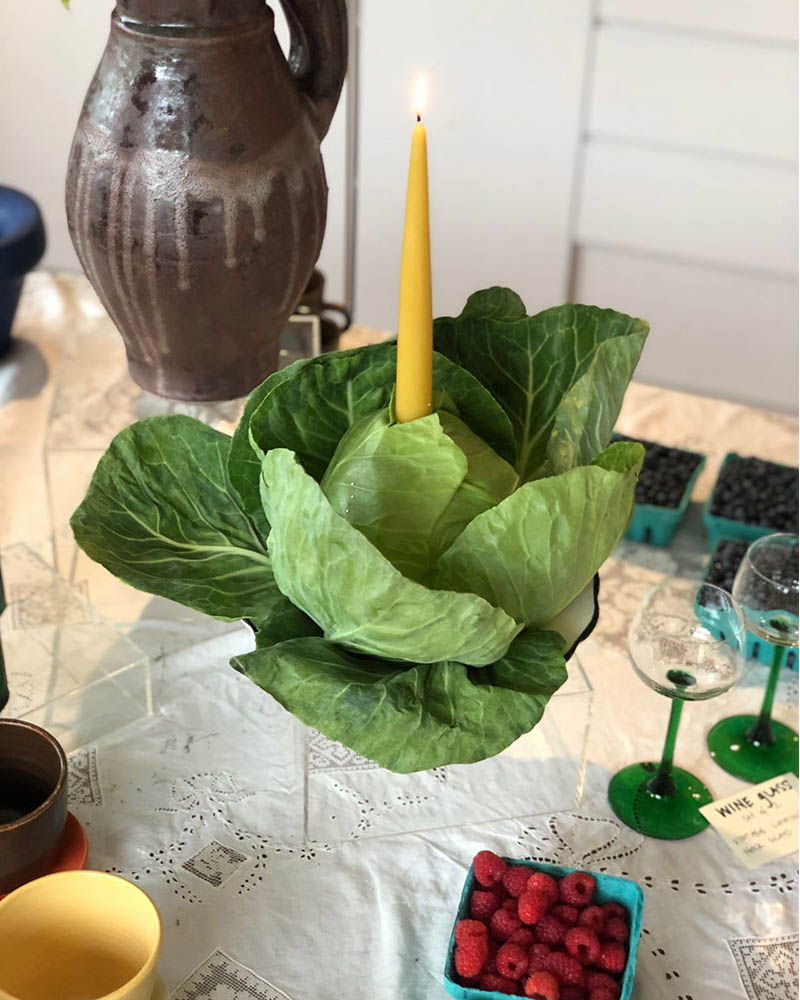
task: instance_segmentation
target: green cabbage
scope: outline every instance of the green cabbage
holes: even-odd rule
[[[232,438],[184,416],[154,417],[119,433],[98,465],[85,499],[71,518],[75,537],[86,553],[131,585],[227,620],[246,618],[256,630],[256,649],[232,664],[308,724],[390,769],[409,771],[492,756],[537,724],[551,695],[565,680],[566,621],[628,525],[643,449],[630,441],[609,446],[611,432],[648,331],[644,322],[610,310],[569,304],[529,317],[516,293],[496,287],[471,296],[460,316],[435,321],[434,414],[400,426],[392,417],[396,347],[387,343],[303,361],[271,376],[251,394]]]

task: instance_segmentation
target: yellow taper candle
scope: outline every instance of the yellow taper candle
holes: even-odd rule
[[[395,413],[398,423],[410,421],[432,413],[432,306],[426,133],[420,119],[425,83],[420,79],[415,100],[417,123],[413,132],[409,167],[402,258],[398,326],[397,379],[395,402]]]

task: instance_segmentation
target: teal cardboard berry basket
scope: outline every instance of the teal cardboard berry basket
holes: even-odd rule
[[[759,538],[781,530],[774,527],[763,526],[711,514],[711,503],[717,484],[716,480],[704,509],[703,517],[709,540],[709,550],[713,552],[720,540],[724,538],[733,539],[741,539],[752,542]],[[743,458],[735,452],[726,454],[720,466],[717,478],[718,479],[729,460]],[[783,468],[795,468],[785,466]]]
[[[617,902],[628,910],[630,917],[630,930],[628,958],[620,985],[621,991],[619,1000],[629,1000],[633,986],[638,945],[641,934],[644,903],[644,894],[642,888],[631,880],[602,873],[588,872],[596,881],[594,901],[599,904]],[[458,921],[469,918],[469,896],[478,885],[475,879],[472,865],[470,864],[451,932],[444,969],[444,983],[447,993],[458,1000],[508,1000],[508,995],[476,988],[463,986],[456,982],[454,962],[455,928]],[[529,867],[533,872],[540,871],[559,879],[580,869],[526,860],[502,858],[509,865]]]
[[[772,665],[775,649],[775,645],[748,630],[746,634],[746,641],[745,654],[747,659],[756,661],[767,666]],[[798,673],[798,649],[786,647],[784,653],[783,666]],[[703,578],[707,583],[710,570],[710,563]],[[702,617],[701,605],[696,605],[698,617]],[[725,537],[719,541],[730,540]],[[716,544],[713,551],[716,552]]]
[[[632,519],[625,535],[626,539],[661,547],[668,545],[686,513],[694,486],[705,464],[705,457],[701,456],[699,461],[685,487],[680,503],[677,507],[667,507],[636,503]]]

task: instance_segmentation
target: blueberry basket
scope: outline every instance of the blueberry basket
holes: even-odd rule
[[[704,510],[704,519],[709,539],[709,547],[713,551],[722,539],[740,539],[751,542],[766,535],[781,531],[797,532],[796,514],[797,508],[797,468],[757,459],[746,459],[734,452],[725,455],[713,488]],[[783,525],[758,523],[752,512],[752,499],[741,508],[744,514],[742,520],[711,513],[719,500],[718,494],[724,483],[726,472],[730,473],[731,463],[742,463],[748,461],[756,463],[763,475],[771,471],[790,481],[793,486],[793,494],[786,504],[795,514],[795,521]],[[770,485],[768,481],[756,484],[756,494],[770,495]]]
[[[628,910],[630,917],[630,929],[628,959],[620,984],[621,990],[618,1000],[630,1000],[635,974],[637,948],[641,934],[644,903],[644,892],[638,884],[628,879],[601,873],[589,872],[596,881],[594,900],[599,904],[617,902]],[[444,969],[444,983],[447,993],[458,1000],[508,1000],[508,995],[461,985],[455,979],[454,955],[456,923],[469,917],[469,896],[477,885],[471,864],[465,881],[451,934]],[[581,869],[524,860],[503,858],[509,865],[530,867],[532,871],[541,871],[558,879]]]
[[[627,530],[625,537],[630,540],[662,547],[668,545],[686,512],[694,486],[705,464],[705,457],[698,453],[667,447],[648,441],[614,434],[615,440],[639,440],[646,448],[643,471],[637,486],[637,498],[632,519]],[[659,461],[666,457],[692,466],[690,473],[683,481],[683,486],[677,503],[671,506],[642,502],[639,498],[650,489],[646,477],[655,470]],[[671,484],[674,491],[676,481],[680,490],[681,479],[676,480],[673,472]]]
[[[703,580],[731,593],[737,569],[750,543],[747,539],[720,538],[715,547],[704,575]],[[767,665],[771,665],[775,649],[774,645],[766,640],[747,631],[746,657]],[[798,657],[796,649],[789,648],[785,650],[784,667],[798,671]]]

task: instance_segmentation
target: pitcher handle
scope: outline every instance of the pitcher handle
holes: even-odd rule
[[[310,101],[317,134],[321,140],[327,132],[336,107],[347,69],[348,48],[347,11],[345,0],[280,0],[290,31],[289,67],[301,90]]]

